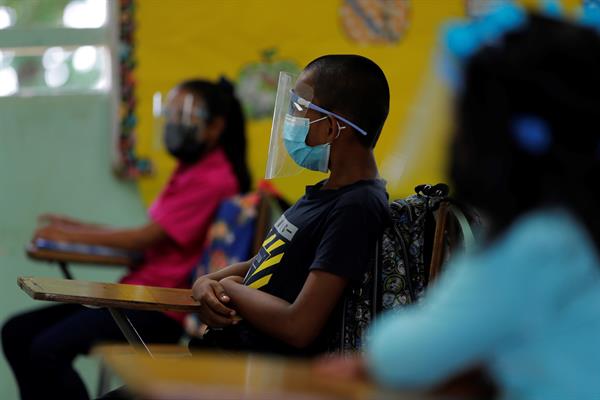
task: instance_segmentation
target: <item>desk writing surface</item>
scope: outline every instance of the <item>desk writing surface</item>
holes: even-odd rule
[[[151,358],[145,355],[136,354],[120,346],[101,346],[94,351],[101,356],[114,373],[118,375],[133,392],[145,399],[165,400],[200,399],[235,399],[256,400],[260,399],[329,400],[347,399],[356,400],[391,400],[430,399],[434,398],[424,394],[387,392],[365,382],[337,381],[320,377],[313,372],[310,361],[255,355],[205,352],[188,357],[159,357]]]
[[[125,266],[132,265],[134,261],[132,258],[121,256],[109,256],[85,254],[79,253],[42,249],[39,248],[32,243],[31,243],[26,246],[25,250],[28,257],[35,260],[41,261],[70,263],[89,264],[111,266]]]
[[[37,277],[19,277],[17,283],[33,299],[104,307],[115,308],[149,310],[195,312],[199,306],[191,296],[191,289],[176,289],[111,283],[89,282],[85,281]]]
[[[187,344],[179,343],[175,344],[161,343],[152,343],[147,345],[151,354],[155,357],[167,358],[170,357],[192,357]],[[102,357],[106,351],[110,351],[120,355],[135,354],[138,352],[135,348],[122,342],[116,342],[112,343],[104,343],[91,349],[90,355]]]

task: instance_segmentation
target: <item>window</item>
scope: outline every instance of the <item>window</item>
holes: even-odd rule
[[[0,0],[0,96],[31,96],[57,94],[95,92],[110,93],[113,87],[113,54],[116,54],[116,39],[113,14],[114,1],[100,0]]]

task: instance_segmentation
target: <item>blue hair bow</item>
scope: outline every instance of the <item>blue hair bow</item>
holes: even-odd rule
[[[520,148],[527,153],[538,156],[546,153],[549,149],[552,143],[552,138],[549,126],[544,120],[536,116],[530,115],[524,115],[513,118],[510,130],[511,134],[517,145]]]
[[[446,24],[442,31],[442,38],[443,52],[438,63],[438,69],[443,78],[456,90],[462,88],[462,69],[464,62],[484,46],[498,44],[506,33],[517,30],[527,22],[527,15],[524,8],[512,2],[508,2],[495,8],[490,12],[482,17],[471,21],[457,21]],[[600,31],[600,0],[584,0],[578,22],[582,25],[588,26]],[[541,0],[541,11],[548,16],[554,18],[560,18],[563,12],[560,0]]]
[[[445,50],[439,65],[442,76],[456,89],[462,86],[462,64],[483,46],[497,43],[506,32],[520,28],[526,21],[526,14],[522,8],[511,3],[507,3],[496,8],[491,13],[473,21],[462,21],[449,23],[443,29],[443,46]]]

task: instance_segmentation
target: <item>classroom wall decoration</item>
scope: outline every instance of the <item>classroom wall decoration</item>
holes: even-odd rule
[[[236,92],[239,97],[245,112],[247,118],[252,119],[271,118],[275,102],[279,72],[284,71],[295,74],[299,73],[301,68],[295,61],[277,58],[277,48],[271,48],[261,51],[261,60],[251,62],[243,66],[237,78]]]
[[[119,115],[121,123],[117,141],[117,159],[114,167],[117,175],[123,178],[131,179],[150,174],[152,170],[152,165],[149,159],[138,158],[135,145],[136,141],[137,114],[136,103],[136,85],[135,74],[136,62],[134,50],[135,18],[136,0],[120,0],[119,25],[119,44],[118,53],[120,69],[120,81],[121,85]]]
[[[409,17],[410,5],[409,0],[344,0],[341,6],[339,12],[343,30],[347,37],[359,44],[394,44],[401,40],[409,25]]]
[[[466,10],[466,14],[470,17],[476,18],[486,13],[490,10],[504,3],[508,3],[513,0],[488,0],[484,1],[478,0],[465,0]]]

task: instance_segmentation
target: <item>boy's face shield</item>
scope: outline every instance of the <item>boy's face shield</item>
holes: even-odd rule
[[[367,135],[365,131],[347,119],[343,117],[312,103],[314,92],[313,88],[302,81],[298,81],[297,77],[285,72],[280,72],[271,133],[265,179],[290,176],[300,173],[304,168],[324,172],[328,171],[329,151],[329,144],[311,147],[305,144],[312,123],[320,121],[330,116],[335,117],[340,126],[340,130],[350,126],[360,134]],[[294,153],[294,159],[290,156],[289,151]],[[313,110],[311,117],[309,117],[309,110]],[[328,148],[318,148],[324,146]]]
[[[297,82],[297,76],[284,72],[280,72],[272,123],[268,157],[266,168],[265,179],[269,179],[292,176],[299,174],[303,168],[298,165],[290,156],[284,144],[284,125],[288,117],[306,118],[308,110],[308,104],[313,97],[313,89],[308,85]]]

